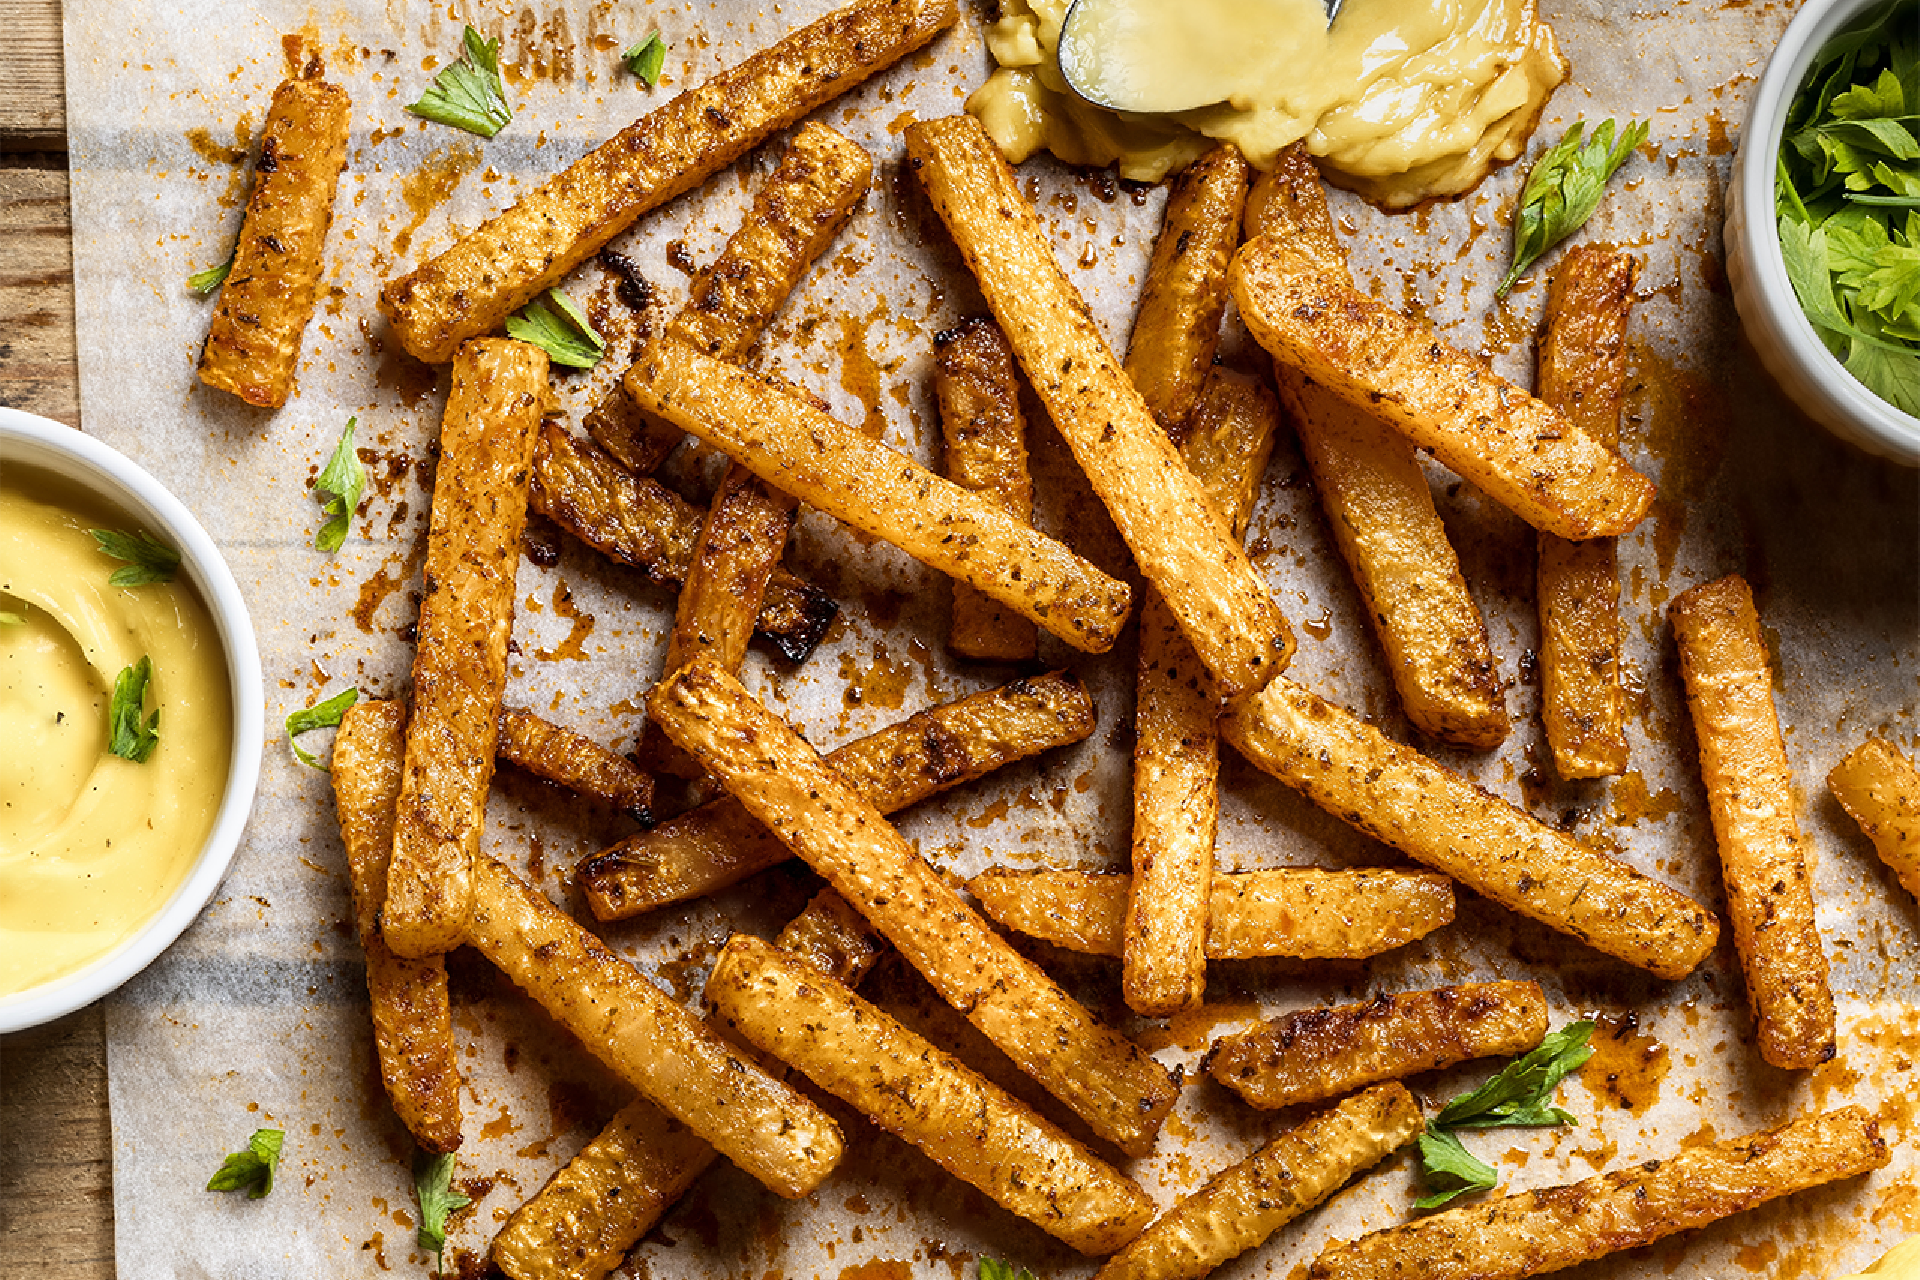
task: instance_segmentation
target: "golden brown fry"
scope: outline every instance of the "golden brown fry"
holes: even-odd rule
[[[1304,1009],[1214,1042],[1202,1068],[1254,1107],[1271,1109],[1334,1098],[1362,1086],[1448,1066],[1477,1057],[1513,1055],[1535,1048],[1547,1032],[1547,1004],[1537,983],[1504,981],[1469,984],[1380,996],[1364,1004]]]
[[[276,89],[267,116],[255,178],[229,272],[224,282],[199,363],[200,380],[256,406],[280,408],[293,390],[303,333],[316,303],[336,187],[345,163],[352,104],[345,90],[320,78],[325,73],[316,58],[302,76],[288,79]]]
[[[918,1147],[946,1170],[1083,1253],[1106,1254],[1137,1234],[1152,1217],[1152,1202],[1138,1186],[1030,1108],[814,967],[751,936],[735,934],[721,953],[705,992],[728,1028],[809,1077],[816,1085],[860,1110],[881,1127]]]
[[[958,19],[954,0],[856,0],[670,101],[643,117],[425,264],[385,285],[379,305],[412,355],[432,363],[446,360],[463,339],[495,330],[510,313],[552,285],[646,212],[699,185],[761,141],[924,44]]]
[[[911,164],[961,251],[1029,378],[1149,582],[1160,593],[1224,696],[1252,692],[1285,667],[1292,651],[1293,638],[1261,578],[1222,518],[1212,507],[1104,341],[1084,302],[1057,265],[1048,232],[977,119],[964,115],[913,124],[904,132]]]
[[[1287,868],[1213,875],[1205,943],[1209,960],[1279,957],[1302,959],[1359,959],[1405,945],[1450,922],[1455,914],[1452,881],[1438,873],[1367,869],[1342,871]],[[989,917],[1002,926],[1072,950],[1116,957],[1121,954],[1129,877],[1117,873],[989,868],[967,884]]]
[[[1681,1231],[1697,1228],[1779,1197],[1884,1167],[1890,1158],[1874,1118],[1855,1106],[1799,1119],[1772,1131],[1699,1147],[1577,1183],[1521,1193],[1445,1211],[1326,1249],[1311,1267],[1310,1280],[1520,1280],[1651,1243]]]
[[[1240,222],[1248,188],[1249,166],[1235,146],[1223,143],[1180,172],[1171,183],[1161,233],[1156,241],[1135,318],[1123,370],[1166,435],[1177,444],[1183,440],[1187,422],[1212,366],[1227,298],[1226,269],[1239,240]]]
[[[1828,774],[1828,784],[1836,799],[1870,838],[1883,862],[1894,872],[1908,892],[1920,897],[1920,770],[1883,740],[1871,739],[1854,750]]]
[[[1282,1133],[1241,1162],[1217,1174],[1204,1187],[1169,1210],[1102,1267],[1094,1280],[1198,1280],[1229,1260],[1265,1242],[1278,1229],[1324,1201],[1357,1175],[1422,1133],[1425,1125],[1418,1104],[1402,1084],[1385,1083],[1355,1094]]]
[[[1620,627],[1616,543],[1602,537],[1576,543],[1543,534],[1538,539],[1538,593],[1542,720],[1558,773],[1568,779],[1619,775],[1627,764],[1626,707],[1619,680]],[[1615,448],[1625,364],[1625,333],[1638,263],[1628,255],[1580,245],[1569,252],[1552,273],[1538,363],[1538,395],[1603,446]]]
[[[1827,961],[1816,926],[1814,901],[1795,811],[1792,781],[1773,701],[1771,669],[1750,589],[1740,576],[1732,575],[1687,590],[1669,605],[1695,732],[1735,939],[1745,974],[1761,1057],[1776,1067],[1808,1069],[1830,1060],[1835,1054],[1835,1014]]]
[[[1535,527],[1569,538],[1613,536],[1630,531],[1646,513],[1655,492],[1652,483],[1553,410],[1491,372],[1481,360],[1441,343],[1428,327],[1357,291],[1339,273],[1327,272],[1274,236],[1260,236],[1240,249],[1230,270],[1230,287],[1250,330],[1268,351],[1349,402],[1368,409]]]
[[[1219,805],[1217,703],[1210,679],[1157,592],[1150,591],[1143,606],[1138,663],[1133,787],[1132,876],[1124,932],[1123,991],[1127,1005],[1137,1013],[1166,1017],[1199,1001],[1204,989],[1209,897]],[[1181,453],[1237,539],[1242,537],[1279,423],[1273,398],[1261,385],[1215,371],[1188,423],[1190,433]]]
[[[529,475],[540,417],[548,398],[548,356],[537,347],[508,339],[480,339],[462,346],[454,365],[450,395],[444,412],[413,664],[413,704],[382,927],[387,943],[399,955],[416,957],[450,950],[461,943],[473,902],[472,862],[478,855],[485,803],[494,767],[513,606],[513,592],[527,507]]]
[[[1711,913],[1673,889],[1555,830],[1284,678],[1259,695],[1231,707],[1221,721],[1221,735],[1254,764],[1351,825],[1514,910],[1663,978],[1685,977],[1713,949],[1719,925]]]
[[[619,1076],[776,1193],[791,1199],[808,1193],[832,1170],[843,1149],[837,1125],[817,1106],[735,1050],[504,865],[483,856],[476,865],[476,898],[468,940]]]
[[[365,952],[375,1043],[382,1081],[397,1115],[422,1148],[434,1152],[454,1151],[461,1144],[458,1057],[452,1034],[445,965],[439,954],[409,961],[395,956],[384,942],[379,923],[393,841],[393,821],[400,790],[406,719],[405,707],[393,702],[361,702],[349,709],[341,721],[332,756],[332,778],[348,866],[357,933]]]
[[[1095,568],[1064,545],[1009,516],[995,504],[930,472],[902,454],[841,423],[780,384],[714,360],[683,344],[662,340],[626,373],[627,390],[639,404],[709,442],[792,495],[1013,607],[1061,639],[1085,651],[1102,652],[1112,645],[1130,609],[1130,588]]]
[[[1099,1024],[1039,968],[1010,948],[850,785],[788,725],[756,702],[736,680],[701,658],[662,681],[650,701],[650,712],[674,740],[724,783],[738,800],[846,897],[954,1007],[1022,1069],[1089,1122],[1094,1131],[1131,1154],[1145,1154],[1178,1093],[1164,1069],[1126,1038]]]
[[[496,756],[544,779],[584,795],[599,799],[625,812],[644,826],[650,825],[654,780],[616,753],[583,736],[549,722],[521,708],[504,708],[500,715]]]
[[[1088,737],[1096,724],[1093,703],[1076,677],[1059,672],[1021,680],[925,710],[900,723],[842,746],[826,756],[827,763],[881,813],[889,814],[1019,759]],[[733,798],[722,797],[582,860],[575,875],[597,919],[614,920],[717,891],[792,856],[789,849]]]
[[[976,317],[936,337],[936,392],[944,432],[946,473],[956,484],[997,501],[1007,513],[1022,521],[1031,521],[1032,489],[1012,354],[1003,333],[988,318]],[[954,584],[949,647],[961,656],[985,660],[1022,661],[1034,658],[1037,638],[1033,623],[962,583]]]

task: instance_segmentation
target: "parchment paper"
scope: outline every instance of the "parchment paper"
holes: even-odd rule
[[[1855,1100],[1877,1111],[1896,1156],[1892,1167],[1570,1275],[1825,1276],[1859,1265],[1920,1225],[1913,1088],[1916,909],[1826,793],[1824,773],[1870,731],[1913,751],[1920,631],[1916,477],[1852,452],[1785,408],[1741,343],[1720,265],[1722,194],[1747,94],[1792,7],[1738,2],[1627,8],[1592,0],[1547,4],[1576,73],[1551,104],[1535,153],[1576,117],[1650,116],[1652,153],[1632,160],[1584,234],[1645,255],[1623,449],[1661,483],[1660,505],[1623,547],[1627,669],[1637,698],[1631,773],[1607,784],[1558,785],[1536,726],[1531,532],[1436,466],[1431,476],[1491,629],[1517,727],[1497,753],[1435,755],[1717,908],[1724,903],[1663,605],[1684,587],[1734,569],[1749,575],[1778,656],[1777,686],[1840,1004],[1840,1059],[1801,1076],[1759,1062],[1730,943],[1685,982],[1663,985],[1463,893],[1455,925],[1366,965],[1212,965],[1207,1007],[1168,1026],[1124,1016],[1116,965],[1029,948],[1079,995],[1191,1073],[1211,1037],[1290,1008],[1491,975],[1540,979],[1558,1024],[1585,1013],[1607,1019],[1601,1054],[1561,1094],[1579,1126],[1469,1139],[1514,1188],[1553,1184]],[[248,596],[266,660],[270,723],[349,682],[378,697],[403,694],[444,374],[402,356],[373,308],[378,286],[672,93],[826,11],[828,0],[471,4],[67,1],[65,13],[84,427],[153,469],[209,526]],[[118,1261],[124,1277],[279,1277],[418,1272],[405,1136],[379,1093],[328,779],[272,742],[248,836],[218,899],[172,950],[108,1005]],[[879,173],[864,210],[799,291],[757,355],[926,461],[939,445],[928,375],[932,335],[981,303],[900,158],[906,121],[954,112],[986,70],[976,5],[959,29],[821,113],[875,152]],[[724,1165],[704,1178],[626,1264],[632,1276],[969,1276],[976,1256],[1016,1257],[1049,1278],[1088,1275],[1089,1265],[832,1102],[852,1141],[842,1169],[813,1197],[786,1204]],[[185,276],[225,257],[246,191],[246,160],[292,33],[319,47],[355,102],[352,147],[328,252],[328,296],[307,335],[297,397],[274,414],[245,408],[192,376],[211,305],[186,292]],[[798,671],[756,652],[746,678],[823,748],[1014,673],[954,662],[944,651],[948,585],[893,551],[805,515],[789,557],[844,604],[829,641]],[[459,1170],[477,1206],[456,1220],[449,1258],[472,1270],[497,1225],[623,1102],[626,1091],[474,955],[452,961],[470,1118]],[[1133,652],[1097,660],[1046,650],[1088,677],[1103,717],[1094,739],[953,792],[899,819],[938,866],[1125,863]],[[536,521],[558,563],[522,562],[509,697],[605,742],[628,745],[671,618],[671,598]],[[1452,339],[1528,383],[1542,275],[1493,306],[1520,171],[1506,170],[1460,201],[1394,217],[1336,195],[1362,287],[1431,316]],[[1260,564],[1303,641],[1291,674],[1412,741],[1291,439],[1281,439],[1250,534]],[[1111,340],[1122,347],[1163,199],[1035,161],[1024,176]],[[730,927],[769,933],[802,904],[814,882],[790,867],[707,901],[608,930],[610,941],[690,1003]],[[1220,862],[1226,867],[1400,862],[1227,754]],[[662,318],[686,296],[685,263],[712,259],[772,161],[768,146],[618,240],[657,289]],[[625,828],[505,769],[490,808],[487,845],[564,900],[570,865]],[[1205,1080],[1190,1083],[1153,1156],[1129,1168],[1164,1206],[1264,1140],[1276,1124]],[[516,119],[490,143],[404,114],[469,20],[504,37]],[[1291,1276],[1323,1245],[1407,1216],[1415,1177],[1404,1154],[1221,1275]],[[1039,523],[1111,568],[1125,555],[1051,427],[1034,407]],[[352,414],[374,483],[339,555],[310,549],[320,511],[306,488]],[[280,1185],[262,1202],[200,1190],[222,1156],[264,1124],[287,1130]],[[879,1000],[991,1067],[993,1057],[895,961],[871,982]],[[617,52],[658,26],[669,47],[667,84],[649,94],[619,67]],[[635,322],[591,264],[568,282],[626,347]],[[557,379],[574,420],[624,366],[617,355],[590,376]],[[1436,1102],[1485,1078],[1478,1064],[1415,1081]],[[1259,364],[1231,320],[1228,362]]]

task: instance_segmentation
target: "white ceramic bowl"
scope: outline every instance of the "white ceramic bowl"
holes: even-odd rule
[[[1724,231],[1728,274],[1739,316],[1763,366],[1802,410],[1835,434],[1870,452],[1906,465],[1920,465],[1920,422],[1862,387],[1821,342],[1797,301],[1782,259],[1775,210],[1776,163],[1784,132],[1785,115],[1813,59],[1836,34],[1871,11],[1887,8],[1889,0],[1809,0],[1790,22],[1754,94],[1734,166]]]
[[[227,781],[213,827],[188,874],[161,909],[111,951],[71,973],[0,1000],[0,1034],[48,1022],[91,1003],[136,975],[187,928],[211,899],[232,860],[252,806],[260,770],[264,709],[261,669],[255,635],[244,600],[216,545],[185,506],[129,458],[79,431],[46,419],[0,406],[0,468],[23,464],[56,474],[136,517],[145,527],[181,551],[183,570],[213,617],[224,653],[233,709],[232,744]]]

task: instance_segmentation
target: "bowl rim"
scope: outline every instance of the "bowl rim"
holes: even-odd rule
[[[1766,66],[1749,110],[1738,173],[1739,197],[1746,210],[1746,232],[1757,248],[1750,265],[1760,297],[1784,328],[1783,356],[1797,366],[1797,373],[1837,401],[1854,426],[1911,464],[1920,463],[1920,423],[1861,384],[1827,348],[1804,313],[1785,267],[1775,211],[1777,158],[1784,136],[1786,110],[1817,54],[1840,30],[1870,11],[1899,4],[1902,0],[1812,0],[1794,15]]]
[[[0,465],[46,466],[53,457],[79,464],[81,483],[116,506],[129,509],[181,549],[183,566],[208,607],[220,636],[232,701],[233,732],[227,781],[213,826],[190,870],[161,909],[113,948],[74,971],[0,999],[0,1034],[20,1031],[66,1015],[96,1001],[139,974],[197,918],[218,889],[237,852],[259,783],[264,735],[263,677],[256,636],[245,600],[221,551],[189,509],[132,459],[77,428],[0,405]],[[22,442],[26,450],[8,456]]]

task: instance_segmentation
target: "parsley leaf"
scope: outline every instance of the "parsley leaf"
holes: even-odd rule
[[[116,678],[109,706],[109,753],[137,763],[144,763],[151,757],[158,741],[157,725],[160,717],[158,708],[142,723],[141,716],[152,674],[152,664],[149,656],[143,656],[138,663],[123,669]]]
[[[414,1162],[415,1191],[420,1208],[420,1219],[416,1234],[418,1246],[435,1253],[435,1273],[442,1271],[447,1217],[450,1212],[467,1206],[472,1202],[466,1195],[450,1190],[455,1161],[454,1153],[434,1155],[419,1151]]]
[[[206,1190],[220,1192],[245,1189],[251,1199],[263,1198],[270,1193],[283,1146],[284,1132],[276,1129],[259,1129],[253,1133],[245,1150],[228,1154],[220,1167],[206,1185]]]
[[[187,279],[188,288],[197,294],[204,297],[210,294],[222,284],[228,276],[235,262],[235,256],[231,251],[226,260],[220,264],[192,274]]]
[[[350,527],[351,518],[360,501],[366,482],[365,471],[354,449],[353,440],[357,418],[350,419],[330,458],[312,485],[315,494],[323,503],[323,510],[329,517],[318,530],[314,542],[315,548],[328,553],[337,551],[343,544]]]
[[[628,70],[649,88],[656,87],[662,74],[667,49],[657,30],[644,40],[628,48],[621,56]]]
[[[19,626],[25,625],[25,618],[18,614],[10,611],[0,611],[0,625]]]
[[[311,767],[328,770],[316,757],[299,746],[295,739],[299,735],[315,729],[338,727],[345,712],[356,703],[359,697],[359,689],[351,687],[311,707],[295,711],[285,718],[285,729],[292,752],[298,760]]]
[[[1584,121],[1577,121],[1560,142],[1545,152],[1535,163],[1526,180],[1514,226],[1514,244],[1510,268],[1495,292],[1503,298],[1522,274],[1548,250],[1582,226],[1595,209],[1610,177],[1648,136],[1648,124],[1631,120],[1615,142],[1615,120],[1607,119],[1594,129],[1590,139],[1583,142]]]
[[[505,324],[509,336],[542,348],[555,363],[582,369],[592,368],[604,356],[604,342],[575,303],[560,291],[550,289],[545,296],[530,303],[519,313],[508,317]]]
[[[96,540],[99,550],[110,558],[127,562],[126,566],[115,570],[108,578],[109,584],[116,587],[131,587],[171,581],[180,562],[180,554],[143,531],[131,534],[120,531],[93,529],[89,531]]]
[[[1461,1195],[1492,1190],[1498,1185],[1498,1172],[1468,1152],[1451,1131],[1431,1128],[1418,1139],[1424,1181],[1431,1191],[1416,1201],[1416,1207],[1424,1210],[1439,1208]]]
[[[442,69],[420,99],[406,108],[410,113],[490,139],[512,119],[512,109],[506,100],[499,65],[499,39],[486,40],[469,24],[464,31],[461,59]]]
[[[1016,1270],[1010,1263],[990,1258],[981,1258],[978,1268],[979,1280],[1036,1280],[1032,1272],[1023,1267]]]

